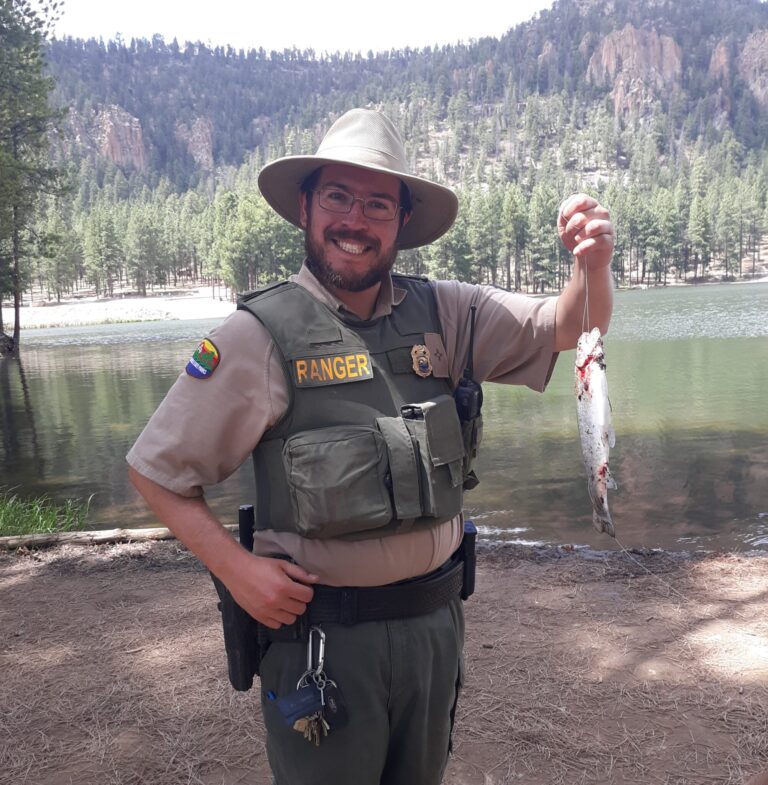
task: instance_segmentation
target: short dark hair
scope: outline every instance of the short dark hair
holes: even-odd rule
[[[400,189],[399,204],[402,209],[400,216],[401,226],[405,214],[412,212],[412,199],[409,189],[403,180],[400,180]],[[305,195],[315,189],[319,180],[322,167],[319,167],[310,173],[302,182],[300,188],[300,192]],[[309,200],[307,203],[308,212],[311,210]]]

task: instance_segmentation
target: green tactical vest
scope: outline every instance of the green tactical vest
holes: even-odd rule
[[[256,528],[295,532],[308,538],[364,539],[431,527],[451,519],[461,512],[464,450],[461,427],[452,396],[450,380],[434,378],[425,345],[425,332],[441,333],[434,294],[427,281],[404,276],[392,276],[408,294],[390,315],[366,322],[339,315],[297,284],[286,282],[243,296],[237,307],[251,312],[269,331],[281,356],[290,393],[287,414],[265,434],[253,452],[256,487]]]

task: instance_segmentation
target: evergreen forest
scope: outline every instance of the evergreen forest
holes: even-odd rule
[[[298,270],[303,256],[303,235],[268,209],[255,184],[260,166],[278,156],[313,153],[331,122],[350,107],[370,106],[382,109],[402,130],[413,170],[456,188],[462,208],[453,230],[432,245],[399,254],[399,271],[466,280],[529,292],[557,291],[569,277],[570,258],[559,246],[553,224],[562,198],[580,189],[596,195],[610,208],[618,232],[614,268],[619,285],[630,286],[765,276],[765,235],[768,230],[768,4],[759,0],[590,0],[557,0],[552,7],[497,38],[415,50],[324,55],[308,50],[238,50],[162,39],[117,41],[40,38],[48,96],[45,163],[54,186],[40,188],[24,208],[29,219],[14,229],[8,200],[0,188],[0,290],[7,308],[14,290],[13,245],[18,245],[18,285],[27,298],[55,300],[83,290],[103,296],[197,282],[219,282],[238,292],[258,287]],[[0,77],[0,151],[8,149]],[[2,7],[24,5],[17,0],[3,0]]]

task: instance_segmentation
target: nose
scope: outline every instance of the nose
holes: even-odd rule
[[[363,224],[367,225],[368,220],[363,211],[364,201],[361,197],[355,197],[352,203],[350,212],[343,216],[344,222],[349,224],[358,225]]]

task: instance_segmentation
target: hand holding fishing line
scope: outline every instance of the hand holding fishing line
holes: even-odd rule
[[[592,197],[585,194],[576,194],[566,199],[561,205],[558,213],[557,228],[559,236],[565,247],[581,261],[585,263],[587,269],[595,270],[610,265],[614,247],[614,230],[608,210]]]

